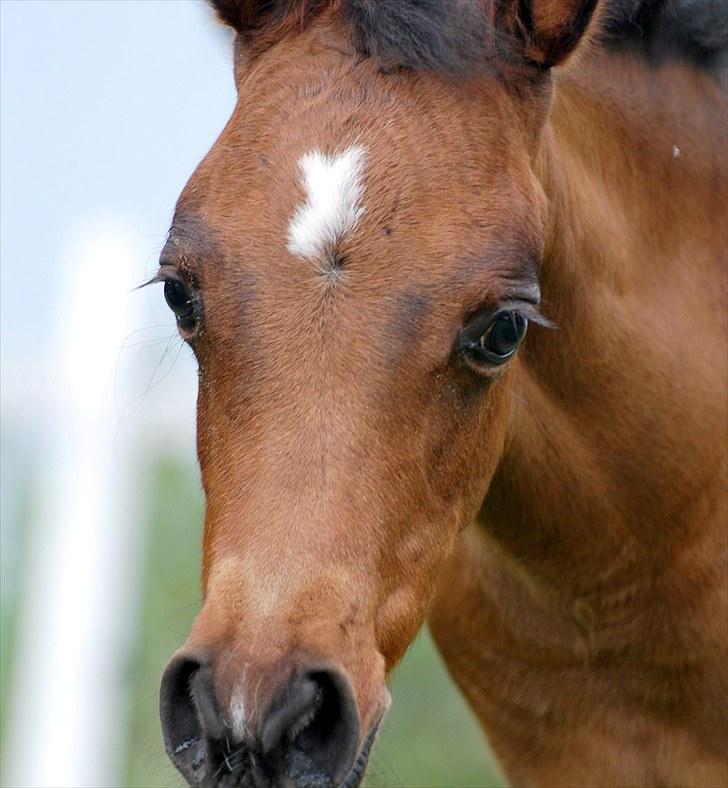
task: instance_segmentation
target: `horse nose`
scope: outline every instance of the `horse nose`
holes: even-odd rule
[[[281,775],[292,779],[295,785],[326,785],[337,786],[345,780],[354,763],[359,737],[359,723],[355,700],[348,680],[338,671],[330,669],[309,671],[297,675],[281,690],[270,705],[262,721],[260,739],[262,752],[272,765],[289,764],[290,768]]]
[[[201,660],[180,655],[173,658],[165,670],[162,680],[160,694],[160,715],[165,748],[173,763],[191,785],[201,785],[208,781],[211,770],[210,743],[225,735],[217,706],[213,685],[211,668]]]
[[[270,788],[278,786],[316,786],[322,788],[332,788],[343,783],[354,765],[359,739],[359,724],[356,705],[350,683],[342,673],[332,668],[300,670],[280,688],[257,720],[246,720],[245,728],[249,735],[243,742],[233,740],[231,725],[226,722],[222,703],[215,693],[212,665],[180,654],[171,661],[163,676],[160,697],[160,710],[165,747],[172,762],[190,784],[208,786],[234,784]]]

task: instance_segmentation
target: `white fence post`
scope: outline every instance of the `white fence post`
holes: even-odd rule
[[[46,383],[50,417],[47,430],[47,450],[36,524],[30,540],[28,570],[23,581],[23,595],[8,722],[3,781],[7,786],[118,786],[120,759],[124,752],[126,723],[122,684],[135,606],[141,540],[139,495],[131,494],[137,487],[129,434],[122,441],[116,402],[125,382],[118,378],[119,352],[130,330],[134,286],[139,275],[139,260],[122,234],[100,231],[86,238],[67,267],[67,288],[61,299],[56,324],[58,331],[55,365]]]

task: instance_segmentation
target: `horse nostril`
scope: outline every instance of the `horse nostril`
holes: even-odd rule
[[[219,723],[210,671],[197,660],[178,655],[170,662],[163,675],[160,692],[160,713],[165,749],[176,767],[191,785],[198,785],[205,779],[209,760],[207,741],[218,733]]]
[[[356,755],[359,736],[359,722],[352,690],[346,678],[334,670],[310,671],[293,679],[273,701],[261,727],[260,743],[264,753],[274,761],[278,752],[286,764],[289,777],[303,783],[315,779],[324,784],[338,785],[349,773]]]
[[[334,670],[315,670],[299,673],[275,697],[257,725],[258,739],[235,743],[230,736],[216,696],[211,665],[179,653],[169,664],[163,675],[160,694],[160,711],[165,749],[175,766],[191,786],[228,784],[231,780],[237,785],[303,785],[331,788],[342,783],[351,770],[356,756],[359,739],[358,713],[352,690],[346,677]]]

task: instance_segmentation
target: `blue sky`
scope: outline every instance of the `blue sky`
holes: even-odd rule
[[[134,576],[143,554],[144,477],[153,432],[167,451],[192,464],[196,381],[191,353],[182,345],[159,288],[132,290],[154,272],[177,195],[226,122],[235,100],[231,58],[231,37],[201,0],[0,0],[0,263],[0,374],[2,417],[0,508],[0,624],[8,620],[11,606],[18,607],[18,665],[10,686],[21,689],[13,698],[8,752],[27,739],[22,732],[43,726],[23,722],[22,709],[41,709],[53,721],[54,708],[70,707],[49,690],[43,704],[22,702],[36,681],[51,677],[51,687],[74,686],[73,681],[102,682],[101,703],[73,703],[77,725],[48,726],[55,740],[81,741],[75,733],[103,707],[114,708],[114,685],[102,679],[120,672],[126,648],[111,657],[86,646],[73,663],[87,671],[68,669],[60,685],[45,667],[30,669],[28,657],[72,653],[64,639],[49,637],[41,650],[33,644],[34,631],[52,632],[69,610],[88,610],[72,618],[86,636],[101,622],[130,622],[133,605],[121,615],[119,603],[135,595]],[[47,758],[50,770],[96,768],[64,744],[68,762]],[[63,780],[41,778],[31,758],[16,757],[31,784],[61,784]],[[102,644],[126,637],[114,632],[97,640]],[[56,558],[65,551],[74,556],[73,566]],[[95,725],[101,754],[104,725]],[[68,642],[89,644],[81,634]],[[44,590],[47,581],[55,591],[51,598]],[[69,784],[100,784],[92,779]]]
[[[1,142],[2,170],[0,204],[2,277],[0,316],[3,373],[17,378],[3,383],[16,391],[18,375],[42,374],[58,319],[63,320],[63,305],[57,302],[74,248],[89,229],[101,225],[122,227],[137,251],[138,280],[152,272],[177,197],[186,180],[222,128],[234,104],[230,37],[201,0],[104,0],[100,2],[52,0],[3,0],[0,6]],[[114,298],[104,287],[104,261],[99,261],[98,298]],[[27,386],[39,383],[28,378]]]

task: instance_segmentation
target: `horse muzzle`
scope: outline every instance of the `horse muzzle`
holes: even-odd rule
[[[254,690],[249,713],[238,703],[216,690],[213,663],[179,652],[169,664],[163,676],[160,697],[160,710],[165,748],[173,763],[190,785],[202,788],[357,788],[362,780],[372,746],[389,697],[384,689],[386,699],[372,724],[362,733],[355,697],[351,684],[344,671],[330,666],[298,665],[281,681],[258,712],[258,700]],[[222,709],[234,710],[226,714]]]

